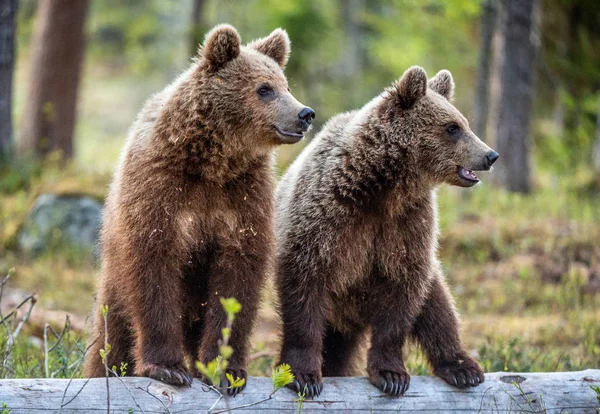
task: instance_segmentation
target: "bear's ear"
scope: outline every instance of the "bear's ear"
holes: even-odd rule
[[[426,95],[427,87],[427,75],[424,69],[418,66],[413,66],[405,71],[402,77],[394,85],[395,97],[400,107],[404,109],[409,109],[414,105],[416,101]]]
[[[237,31],[233,26],[226,24],[222,24],[214,27],[211,31],[207,33],[203,46],[200,50],[200,54],[205,60],[210,68],[215,71],[223,67],[225,64],[234,59],[240,54],[241,42],[241,38]]]
[[[441,95],[445,97],[449,101],[451,101],[453,97],[454,83],[453,78],[451,74],[448,70],[441,70],[432,78],[428,81],[429,88]]]
[[[291,47],[291,43],[288,35],[286,31],[280,28],[277,28],[268,36],[254,41],[247,45],[248,47],[256,50],[261,53],[270,57],[278,63],[281,68],[284,68],[288,61]]]

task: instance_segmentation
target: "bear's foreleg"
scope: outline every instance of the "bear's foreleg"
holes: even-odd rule
[[[181,281],[182,277],[181,264],[172,240],[166,237],[167,232],[163,232],[160,240],[156,239],[153,244],[143,243],[137,251],[137,257],[132,257],[130,262],[121,269],[121,278],[128,279],[124,286],[125,303],[128,307],[135,335],[134,357],[135,361],[135,375],[149,377],[175,385],[191,385],[191,377],[185,365],[183,347],[183,329],[181,297]]]
[[[318,396],[322,390],[323,339],[326,321],[325,317],[328,301],[325,293],[324,282],[303,274],[307,269],[293,264],[296,259],[303,252],[293,252],[281,254],[278,263],[278,287],[283,325],[283,331],[282,346],[279,363],[288,363],[295,377],[295,381],[287,386],[296,392],[304,393],[307,398]]]
[[[222,337],[222,329],[226,327],[227,319],[220,298],[235,298],[241,305],[241,310],[235,317],[228,344],[234,349],[226,371],[235,378],[247,379],[247,368],[250,336],[255,323],[261,298],[261,290],[266,278],[267,266],[271,258],[270,241],[262,239],[261,234],[245,236],[239,243],[233,243],[223,246],[212,264],[209,277],[208,302],[204,322],[204,330],[198,357],[204,363],[208,363],[219,355],[219,344]],[[245,384],[241,387],[228,389],[229,395],[235,395],[245,388]]]
[[[441,271],[433,279],[429,295],[414,326],[413,335],[420,344],[432,366],[435,374],[450,384],[462,388],[479,385],[484,382],[484,373],[477,361],[468,355],[460,339],[458,318],[451,295]]]
[[[402,276],[376,274],[370,293],[371,302],[371,324],[372,330],[371,347],[368,352],[367,369],[371,383],[379,388],[384,392],[393,396],[403,395],[408,389],[410,384],[410,377],[405,367],[403,356],[403,347],[410,334],[414,323],[425,301],[428,289],[426,279],[419,280],[417,283]]]

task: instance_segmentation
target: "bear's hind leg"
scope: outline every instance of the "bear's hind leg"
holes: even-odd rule
[[[459,335],[459,324],[450,293],[441,274],[434,277],[429,295],[413,328],[413,335],[420,344],[433,368],[435,374],[450,384],[462,388],[476,386],[484,382],[484,373],[478,362],[468,355],[461,342]]]
[[[329,377],[351,376],[356,374],[357,369],[356,364],[360,351],[361,343],[365,341],[365,331],[359,331],[348,333],[343,333],[328,325],[325,333],[323,349],[323,362],[322,375]]]

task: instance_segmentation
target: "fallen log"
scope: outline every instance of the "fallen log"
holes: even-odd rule
[[[478,387],[460,391],[435,377],[419,376],[412,377],[410,388],[404,397],[396,398],[387,397],[370,384],[366,377],[325,378],[323,394],[316,399],[303,401],[301,413],[321,412],[344,413],[419,412],[424,413],[440,412],[467,413],[515,412],[536,413],[598,413],[600,406],[600,390],[594,391],[593,386],[600,386],[600,370],[589,370],[577,372],[540,373],[486,373],[486,381]],[[146,378],[110,378],[110,412],[183,413],[211,412],[220,413],[230,411],[244,413],[288,412],[295,413],[299,410],[298,395],[287,389],[282,389],[273,394],[273,386],[269,378],[249,377],[247,388],[235,398],[220,397],[219,393],[196,380],[191,388],[174,387]],[[0,380],[0,402],[11,414],[49,412],[77,413],[86,412],[107,412],[106,379],[76,379],[71,382],[65,379],[20,379]]]

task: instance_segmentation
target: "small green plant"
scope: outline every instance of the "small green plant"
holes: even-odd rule
[[[121,377],[125,377],[127,373],[127,371],[128,363],[122,361],[120,364],[119,369],[117,372],[117,366],[115,365],[112,366],[112,372]]]
[[[107,357],[111,350],[112,349],[110,343],[108,343],[108,338],[106,334],[105,341],[105,347],[99,350],[99,353],[103,364],[107,365]],[[106,328],[107,324],[108,306],[109,305],[105,305],[101,307],[101,314],[104,320],[105,326]]]
[[[301,392],[298,392],[298,399],[297,401],[298,405],[298,409],[297,413],[300,414],[302,410],[304,401],[305,401],[305,391]]]
[[[274,392],[278,391],[279,389],[284,387],[294,381],[294,376],[291,370],[291,367],[287,364],[284,363],[274,368],[271,377],[274,389]]]
[[[222,385],[229,381],[228,389],[240,388],[245,385],[245,378],[234,378],[230,373],[226,373],[228,362],[233,353],[233,348],[228,345],[231,334],[231,330],[236,314],[240,312],[242,305],[234,298],[221,298],[220,302],[227,316],[227,321],[226,326],[221,330],[222,338],[219,342],[219,355],[213,360],[205,364],[200,361],[196,361],[196,368],[205,378],[209,382],[214,386]]]
[[[12,410],[8,408],[6,403],[4,402],[2,402],[2,407],[1,405],[2,410],[1,414],[9,414],[13,411]]]
[[[594,385],[590,385],[590,388],[596,393],[596,397],[598,401],[599,405],[600,403],[600,386]],[[600,407],[599,410],[600,412]]]

